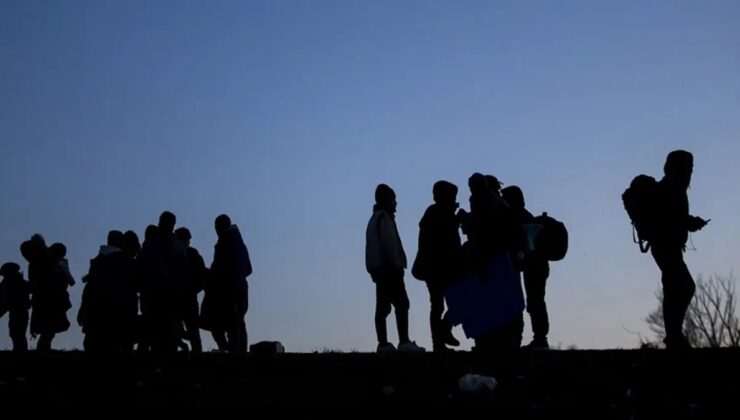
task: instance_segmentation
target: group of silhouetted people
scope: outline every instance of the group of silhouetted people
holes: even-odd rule
[[[20,266],[14,262],[4,263],[0,269],[0,273],[3,277],[0,293],[1,314],[7,311],[9,315],[9,331],[14,350],[23,351],[28,350],[27,332],[29,321],[29,310],[33,308],[30,319],[30,331],[33,336],[38,336],[37,349],[41,351],[50,350],[52,341],[57,333],[66,331],[70,325],[66,313],[72,307],[67,289],[75,284],[66,259],[66,246],[57,242],[48,247],[41,235],[33,235],[30,240],[24,242],[21,246],[21,253],[28,262],[28,282],[24,279]]]
[[[495,176],[476,173],[469,178],[470,198],[470,212],[458,208],[457,197],[458,187],[445,180],[437,181],[431,189],[434,203],[427,208],[419,224],[418,252],[412,268],[413,276],[425,282],[429,292],[430,304],[430,327],[434,352],[442,352],[461,343],[452,334],[452,323],[445,311],[445,289],[469,274],[486,273],[488,261],[507,254],[518,271],[524,273],[528,309],[532,320],[534,337],[528,348],[548,348],[547,336],[549,328],[545,298],[545,286],[549,271],[547,257],[527,247],[526,226],[534,222],[534,216],[526,210],[523,193],[519,187],[513,186],[501,190],[501,184]],[[375,327],[378,341],[377,352],[403,351],[421,352],[426,350],[409,339],[408,326],[409,301],[404,284],[404,271],[408,264],[395,222],[396,196],[392,188],[382,183],[376,187],[373,214],[366,229],[366,268],[376,286]],[[514,316],[502,325],[476,337],[476,348],[483,350],[490,348],[518,348],[521,344],[523,324],[522,316]],[[387,339],[386,319],[393,307],[395,312],[399,341],[397,348]],[[468,237],[464,244],[461,240],[460,230]]]
[[[239,230],[225,214],[214,219],[218,237],[211,265],[208,269],[198,251],[190,245],[191,233],[184,227],[175,230],[175,214],[163,212],[157,225],[148,225],[142,245],[134,232],[111,231],[82,280],[84,289],[77,319],[85,335],[84,348],[91,352],[122,353],[134,351],[173,352],[179,349],[202,352],[199,329],[209,330],[221,351],[247,352],[247,332],[244,319],[248,308],[248,277],[252,272],[251,260]],[[562,260],[567,249],[567,233],[563,224],[545,214],[535,217],[526,209],[523,191],[514,185],[503,188],[497,177],[475,173],[468,179],[470,211],[457,208],[458,187],[442,179],[432,187],[433,203],[427,208],[419,224],[418,251],[412,267],[412,275],[427,284],[431,308],[429,318],[434,352],[443,352],[461,343],[452,335],[453,319],[449,310],[454,288],[464,279],[493,280],[493,293],[508,293],[506,318],[487,330],[474,325],[476,349],[518,349],[522,342],[524,301],[518,310],[522,276],[534,339],[526,347],[533,349],[548,349],[549,320],[545,297],[550,261]],[[622,197],[642,251],[650,250],[661,272],[666,348],[681,349],[691,347],[683,332],[683,322],[696,287],[683,259],[689,232],[701,230],[709,221],[690,215],[687,192],[693,171],[693,155],[678,149],[668,155],[660,182],[647,175],[636,176]],[[21,245],[21,253],[28,262],[28,282],[24,278],[20,266],[12,261],[0,266],[0,316],[9,313],[9,331],[15,351],[28,350],[27,333],[30,312],[30,334],[38,337],[37,350],[50,350],[55,335],[70,328],[67,311],[72,307],[67,289],[75,284],[67,263],[65,246],[59,242],[48,246],[38,233]],[[395,221],[396,195],[390,186],[380,183],[375,190],[375,204],[366,231],[366,268],[376,286],[375,326],[378,352],[422,352],[426,350],[410,339],[408,327],[409,300],[404,281],[407,259]],[[386,319],[394,308],[399,341],[397,348],[388,340]],[[491,324],[485,300],[482,310],[471,315]],[[515,272],[514,284],[495,280],[503,277]],[[200,308],[197,294],[205,291]],[[463,243],[460,232],[468,238]]]
[[[234,352],[247,352],[247,332],[244,318],[248,307],[248,290],[247,277],[253,272],[248,251],[238,228],[226,214],[215,218],[215,229],[218,236],[211,266],[207,268],[199,252],[190,245],[191,235],[186,227],[175,229],[176,216],[167,210],[161,214],[158,225],[147,226],[143,245],[134,231],[110,231],[104,244],[90,263],[89,271],[82,279],[84,286],[77,320],[84,334],[84,349],[89,352],[104,353],[154,352],[159,354],[175,352],[179,350],[202,352],[200,328],[210,331],[220,350]],[[66,312],[72,307],[67,289],[75,284],[66,259],[66,247],[59,242],[47,247],[42,236],[37,234],[21,245],[21,253],[28,262],[28,281],[24,280],[20,265],[13,262],[5,263],[0,269],[3,281],[0,287],[0,300],[3,310],[9,312],[9,329],[14,351],[28,350],[27,331],[30,310],[31,336],[39,336],[37,350],[48,351],[55,335],[67,330],[71,326]],[[203,302],[199,307],[198,294],[204,290]]]
[[[526,347],[532,349],[548,349],[549,318],[545,299],[546,284],[550,272],[549,261],[562,260],[567,249],[567,232],[562,224],[545,214],[535,217],[527,210],[522,190],[514,185],[504,188],[495,176],[476,173],[468,179],[470,212],[458,208],[456,185],[444,180],[436,182],[432,189],[434,203],[427,208],[419,224],[418,252],[412,267],[412,275],[427,284],[430,302],[430,327],[434,352],[443,352],[460,343],[453,335],[450,312],[445,312],[445,300],[449,304],[453,294],[460,295],[458,286],[465,278],[476,277],[493,285],[485,293],[506,295],[508,300],[491,301],[489,306],[502,305],[510,308],[486,308],[486,303],[472,316],[493,327],[486,329],[475,325],[473,337],[479,350],[520,348],[524,324],[517,306],[516,288],[522,275],[526,300],[526,309],[530,316],[533,339]],[[683,322],[695,290],[694,282],[683,259],[689,232],[701,230],[709,222],[690,214],[687,194],[693,169],[693,155],[687,151],[675,150],[668,155],[664,168],[664,177],[659,181],[645,175],[637,176],[623,196],[624,204],[638,236],[643,253],[650,249],[662,275],[666,349],[684,349],[691,347],[683,332]],[[389,185],[379,184],[375,191],[375,206],[366,230],[366,267],[376,287],[375,326],[378,342],[377,351],[382,353],[395,351],[422,352],[426,350],[409,339],[408,322],[409,301],[404,282],[407,261],[395,221],[396,195]],[[388,339],[386,319],[393,308],[395,313],[399,342],[397,349]],[[513,288],[503,280],[508,262],[516,272],[517,284]],[[492,322],[490,312],[497,312],[506,316],[505,322]],[[470,306],[481,299],[468,287]],[[463,243],[460,236],[461,231],[468,239]]]

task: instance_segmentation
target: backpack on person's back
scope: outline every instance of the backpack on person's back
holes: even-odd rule
[[[622,195],[623,204],[633,226],[633,241],[638,244],[642,252],[646,253],[650,248],[651,241],[655,239],[658,216],[658,183],[653,177],[642,174],[635,177]]]
[[[549,261],[559,261],[563,259],[567,253],[568,247],[568,233],[564,223],[548,215],[546,211],[542,215],[534,217],[533,223],[542,226],[536,236],[534,248],[536,252],[540,254]]]

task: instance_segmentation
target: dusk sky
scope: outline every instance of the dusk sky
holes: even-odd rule
[[[651,257],[638,250],[620,196],[634,176],[643,172],[660,178],[666,153],[683,148],[695,154],[694,176],[689,195],[692,213],[713,220],[703,231],[692,235],[693,250],[685,254],[692,275],[728,274],[740,268],[740,3],[736,1],[129,1],[0,1],[0,262],[16,261],[28,272],[18,246],[36,232],[67,245],[72,273],[79,283],[70,289],[74,307],[67,313],[74,326],[53,341],[56,348],[82,348],[82,334],[75,321],[82,289],[81,279],[110,229],[135,230],[140,236],[164,209],[174,212],[210,265],[216,237],[212,220],[221,213],[229,214],[242,231],[253,262],[247,320],[250,342],[279,339],[288,351],[343,350],[375,351],[374,286],[364,267],[365,228],[372,211],[374,187],[381,182],[391,185],[398,195],[397,227],[411,262],[416,254],[419,220],[430,202],[433,182],[443,178],[460,186],[459,203],[468,209],[467,178],[474,172],[493,173],[505,184],[522,186],[530,212],[547,212],[567,224],[571,243],[566,260],[552,264],[547,289],[551,344],[584,348],[635,348],[640,334],[651,337],[643,318],[655,307],[660,274]],[[407,272],[411,338],[430,349],[428,291]],[[10,348],[6,316],[0,320],[0,348]],[[392,315],[388,322],[391,341],[397,341]],[[214,347],[209,333],[201,331],[207,349]],[[525,343],[532,329],[526,316]]]

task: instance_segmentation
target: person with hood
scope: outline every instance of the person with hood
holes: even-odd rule
[[[123,235],[123,248],[122,250],[132,263],[136,258],[141,250],[141,246],[138,235],[132,230],[127,230]]]
[[[388,341],[387,334],[386,319],[390,313],[394,307],[399,341],[398,350],[408,352],[425,352],[424,348],[419,346],[409,338],[408,327],[408,313],[410,305],[404,282],[404,271],[407,265],[406,257],[395,222],[395,214],[397,205],[395,193],[392,188],[385,184],[379,184],[375,191],[375,204],[373,208],[373,213],[368,223],[366,231],[366,268],[376,286],[375,326],[378,343],[377,349],[379,353],[396,351],[396,348]]]
[[[696,232],[706,226],[709,221],[690,215],[687,191],[690,186],[693,169],[693,156],[689,151],[675,150],[668,154],[664,167],[664,177],[659,181],[657,190],[659,207],[655,235],[650,244],[652,255],[661,272],[661,279],[663,290],[663,312],[666,335],[664,341],[667,349],[684,349],[692,347],[683,332],[684,317],[695,292],[695,283],[684,261],[683,255],[688,238],[689,232]]]
[[[13,262],[4,263],[0,269],[0,276],[4,277],[0,286],[0,318],[7,312],[9,317],[8,324],[9,335],[13,343],[13,351],[18,352],[24,352],[28,350],[28,344],[26,335],[29,321],[29,310],[31,306],[30,295],[30,287],[28,282],[23,278],[23,274],[19,265]]]
[[[101,246],[98,255],[91,260],[89,271],[87,275],[77,319],[85,335],[83,344],[86,351],[101,353],[130,353],[133,349],[135,339],[138,305],[133,276],[133,266],[129,257],[123,251],[124,245],[124,236],[119,230],[109,231],[106,244]]]
[[[430,312],[430,327],[434,352],[443,352],[447,350],[447,345],[459,346],[460,342],[452,335],[452,324],[444,312],[445,307],[443,291],[446,286],[458,279],[461,275],[462,253],[458,219],[455,213],[458,206],[456,200],[458,189],[453,183],[442,180],[435,183],[432,190],[434,203],[427,208],[419,224],[419,235],[417,256],[412,267],[412,275],[426,283],[429,293],[431,307]]]
[[[245,318],[248,308],[248,288],[247,277],[252,274],[252,266],[247,248],[237,225],[233,224],[228,215],[222,214],[215,219],[214,226],[218,237],[210,270],[210,275],[206,284],[205,294],[201,309],[201,320],[203,329],[210,330],[220,350],[233,352],[246,353],[248,340]]]
[[[519,348],[521,344],[522,322],[524,303],[519,276],[512,267],[510,253],[515,247],[515,221],[510,208],[501,196],[501,184],[495,176],[475,173],[467,180],[470,191],[470,214],[461,209],[458,214],[462,221],[463,232],[468,240],[462,246],[465,264],[466,279],[480,279],[483,286],[463,280],[463,284],[476,289],[475,297],[483,300],[472,302],[469,306],[476,315],[467,314],[467,319],[462,321],[464,329],[474,331],[475,351],[484,352]],[[461,311],[459,298],[453,298],[455,303],[451,306],[456,313]],[[479,293],[492,293],[490,303],[482,302],[489,297]]]
[[[512,218],[509,207],[500,195],[501,184],[495,176],[475,173],[467,180],[470,191],[470,213],[462,209],[457,213],[462,222],[463,232],[468,236],[468,242],[465,246],[469,261],[472,269],[479,270],[492,258],[511,250],[513,246],[513,239]]]

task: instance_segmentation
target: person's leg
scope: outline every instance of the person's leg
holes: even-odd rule
[[[661,272],[661,279],[663,290],[663,310],[664,324],[666,336],[664,341],[667,347],[683,347],[687,345],[683,330],[683,326],[685,315],[694,293],[695,285],[683,260],[683,254],[680,247],[660,247],[652,246],[652,254]]]
[[[376,296],[375,315],[374,319],[377,338],[379,348],[389,343],[387,335],[387,327],[386,320],[391,311],[391,303],[389,286],[389,282],[387,276],[381,273],[371,275],[376,287]]]
[[[42,333],[39,338],[36,349],[38,351],[42,351],[46,352],[51,350],[51,343],[55,336],[55,333]]]
[[[405,287],[402,274],[394,278],[392,289],[392,295],[391,299],[394,309],[396,321],[399,340],[399,343],[406,343],[410,342],[408,326],[408,313],[410,306],[410,304]]]
[[[197,295],[193,295],[188,297],[184,313],[184,322],[186,331],[186,335],[190,343],[191,351],[195,353],[202,353],[202,344],[200,335],[198,306]]]
[[[434,350],[441,350],[445,349],[445,331],[443,331],[442,322],[442,318],[444,310],[444,302],[441,287],[439,287],[437,282],[431,281],[427,281],[426,284],[428,289],[430,302],[430,311],[429,316],[431,336]]]
[[[526,295],[527,311],[530,316],[533,334],[533,344],[547,346],[547,338],[549,331],[549,319],[545,299],[546,282],[549,270],[540,267],[529,269],[524,271],[524,282]]]
[[[8,325],[10,337],[13,343],[13,351],[18,352],[24,352],[28,350],[28,343],[26,335],[28,324],[28,313],[24,311],[20,313],[9,312],[9,323]]]
[[[226,338],[226,333],[222,330],[211,331],[211,334],[218,347],[220,351],[224,352],[229,349],[228,341]]]
[[[239,303],[237,306],[237,325],[238,331],[237,346],[237,350],[242,353],[246,353],[248,350],[248,338],[245,317],[248,311],[248,285],[245,281],[240,288],[240,294]]]

